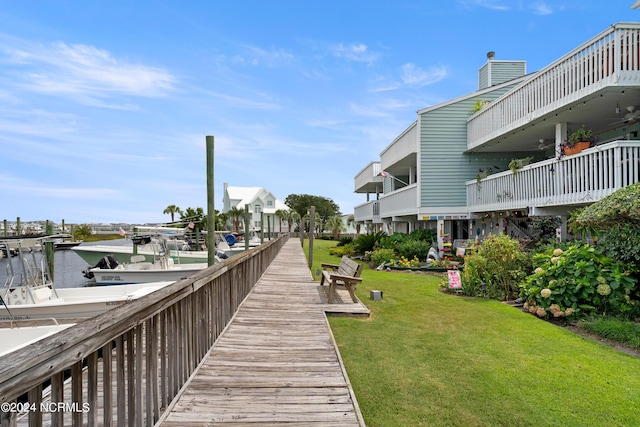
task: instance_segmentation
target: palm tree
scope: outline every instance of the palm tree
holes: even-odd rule
[[[327,222],[327,226],[331,231],[333,235],[333,239],[338,241],[340,237],[340,233],[346,231],[346,228],[345,228],[341,217],[335,216],[330,218],[329,218]]]
[[[171,216],[171,222],[175,222],[175,214],[177,213],[181,215],[182,217],[182,211],[178,206],[174,205],[168,205],[163,212],[163,214],[170,214]]]
[[[245,210],[241,209],[237,207],[233,207],[228,211],[225,213],[232,219],[233,227],[233,231],[238,232],[240,223],[245,217]]]
[[[280,232],[282,229],[282,225],[281,227],[282,220],[283,220],[287,221],[288,227],[288,231],[291,232],[292,224],[294,219],[293,214],[294,213],[292,210],[284,209],[280,209],[276,210],[275,214],[279,219],[279,228]]]
[[[346,222],[347,226],[353,226],[355,225],[356,230],[356,234],[360,234],[360,231],[361,225],[356,223],[354,215],[349,215]]]

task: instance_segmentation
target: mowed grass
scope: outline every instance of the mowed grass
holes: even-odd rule
[[[612,348],[578,335],[497,301],[454,296],[437,290],[442,276],[369,270],[366,266],[356,294],[371,310],[371,318],[330,317],[330,323],[367,426],[608,426],[640,426],[640,360]],[[337,243],[315,240],[312,273],[324,262],[339,263],[339,258],[328,255],[328,249]],[[371,301],[369,291],[374,289],[383,291],[383,301]]]

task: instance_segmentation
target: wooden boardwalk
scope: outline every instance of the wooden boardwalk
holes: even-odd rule
[[[370,311],[361,303],[353,304],[347,292],[340,293],[335,304],[327,304],[327,286],[320,287],[310,274],[299,240],[291,239],[285,245],[241,306],[237,314],[182,391],[178,399],[162,420],[163,426],[334,426],[365,426],[327,321],[325,312],[368,315]]]

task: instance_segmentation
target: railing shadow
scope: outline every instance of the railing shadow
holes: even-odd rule
[[[155,425],[233,317],[242,302],[289,238],[287,234],[172,284],[153,293],[77,324],[59,333],[0,358],[0,426],[14,426],[20,424],[61,426],[66,425]]]

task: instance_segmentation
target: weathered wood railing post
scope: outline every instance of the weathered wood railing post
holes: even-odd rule
[[[309,238],[308,261],[309,268],[311,268],[313,263],[313,254],[314,236],[315,226],[314,222],[315,218],[315,206],[310,206]]]
[[[245,250],[249,250],[250,225],[249,204],[245,204],[245,213],[244,217],[245,233],[244,237],[245,243]]]
[[[207,237],[208,259],[208,265],[210,266],[215,263],[215,221],[214,198],[214,136],[206,136],[206,160],[207,182]]]

